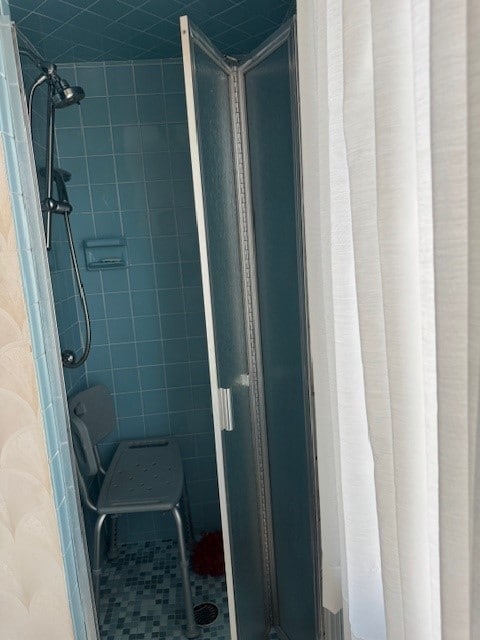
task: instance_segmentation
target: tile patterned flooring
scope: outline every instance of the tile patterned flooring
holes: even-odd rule
[[[109,560],[104,566],[101,577],[99,622],[102,640],[174,640],[186,638],[183,634],[185,622],[182,585],[178,564],[177,543],[172,540],[123,545],[119,547],[119,556],[114,560]],[[225,578],[202,577],[191,572],[192,593],[194,604],[210,601],[217,605],[219,609],[218,619],[211,625],[203,627],[199,640],[230,640],[229,619]],[[272,630],[268,640],[278,640],[276,633]]]
[[[119,548],[119,556],[114,560],[109,560],[103,568],[100,589],[100,605],[99,620],[102,640],[174,640],[184,638],[183,632],[185,624],[182,585],[177,559],[177,546],[175,541],[166,541],[124,545]],[[227,598],[225,580],[221,578],[203,577],[192,574],[192,592],[194,604],[209,601],[215,602],[219,609],[219,616],[213,624],[202,629],[200,639],[230,640]]]

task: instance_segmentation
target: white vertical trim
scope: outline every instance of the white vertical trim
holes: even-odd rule
[[[328,140],[325,126],[319,126],[324,113],[328,112],[327,94],[319,89],[325,85],[327,74],[324,51],[327,41],[326,26],[323,17],[326,11],[325,0],[300,0],[297,7],[299,96],[301,128],[301,152],[304,220],[306,284],[308,303],[308,318],[311,355],[311,383],[313,391],[313,408],[316,418],[318,466],[317,475],[320,504],[326,504],[329,500],[328,489],[321,480],[324,475],[335,478],[334,450],[330,435],[330,423],[335,417],[327,414],[327,409],[331,404],[331,395],[335,391],[330,389],[329,370],[332,359],[331,346],[334,341],[327,319],[324,299],[325,281],[328,276],[328,270],[323,263],[327,261],[322,239],[330,232],[321,216],[321,207],[328,205],[329,175]],[[322,564],[324,574],[340,576],[340,551],[336,527],[321,520],[321,533],[322,545],[327,542],[327,555],[322,547]],[[340,591],[331,589],[332,580],[327,581],[327,591],[322,577],[322,604],[334,610],[341,609],[342,595]],[[328,457],[319,448],[320,441],[324,450],[328,442]],[[322,459],[330,463],[330,468],[322,468]]]
[[[207,235],[199,144],[196,109],[195,105],[194,72],[189,21],[187,16],[180,16],[180,24],[185,84],[187,113],[196,217],[198,232],[207,339],[213,415],[219,496],[225,559],[225,566],[231,637],[231,640],[237,640],[236,614],[234,588],[229,521],[224,458],[222,427],[222,415],[218,391],[218,379],[212,297],[209,269]],[[218,66],[223,69],[223,64]]]

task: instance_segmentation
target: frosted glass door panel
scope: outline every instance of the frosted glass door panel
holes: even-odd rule
[[[237,213],[235,175],[230,108],[230,75],[224,64],[205,52],[193,37],[191,44],[196,129],[198,141],[199,176],[201,180],[201,204],[195,192],[198,224],[203,224],[206,232],[206,255],[202,255],[202,273],[209,279],[210,301],[206,295],[206,313],[213,316],[213,335],[209,338],[210,364],[214,361],[215,369],[211,375],[212,387],[231,388],[234,428],[232,432],[222,432],[221,443],[224,467],[236,613],[237,632],[240,640],[264,640],[265,629],[260,518],[257,502],[255,462],[250,421],[250,401],[244,319],[242,279]],[[216,424],[217,434],[222,425]]]
[[[245,80],[253,212],[254,219],[266,412],[278,601],[280,626],[290,640],[311,640],[315,637],[314,564],[312,557],[311,504],[308,449],[309,443],[309,428],[302,355],[304,348],[302,341],[303,306],[301,300],[298,239],[292,123],[289,42],[284,43],[245,74]]]

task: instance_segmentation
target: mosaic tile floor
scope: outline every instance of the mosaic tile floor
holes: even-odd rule
[[[118,558],[108,561],[102,572],[100,591],[100,605],[99,620],[102,640],[172,640],[184,638],[183,632],[185,621],[184,615],[182,585],[177,559],[177,545],[173,540],[126,545],[121,547]],[[198,576],[192,573],[192,592],[194,604],[209,601],[215,602],[219,609],[219,616],[211,626],[203,627],[200,639],[230,640],[226,588],[224,579]]]

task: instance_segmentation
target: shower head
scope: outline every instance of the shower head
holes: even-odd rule
[[[68,107],[73,104],[78,103],[85,97],[85,93],[82,87],[76,86],[71,87],[67,81],[57,76],[53,78],[52,87],[52,102],[56,109]]]
[[[44,61],[25,50],[19,51],[28,56],[36,65],[41,70],[41,74],[34,82],[29,93],[29,113],[31,113],[33,95],[36,89],[45,82],[48,82],[52,104],[56,108],[64,108],[79,102],[85,97],[85,93],[82,87],[76,86],[71,87],[67,81],[59,76],[56,65],[50,62]]]

